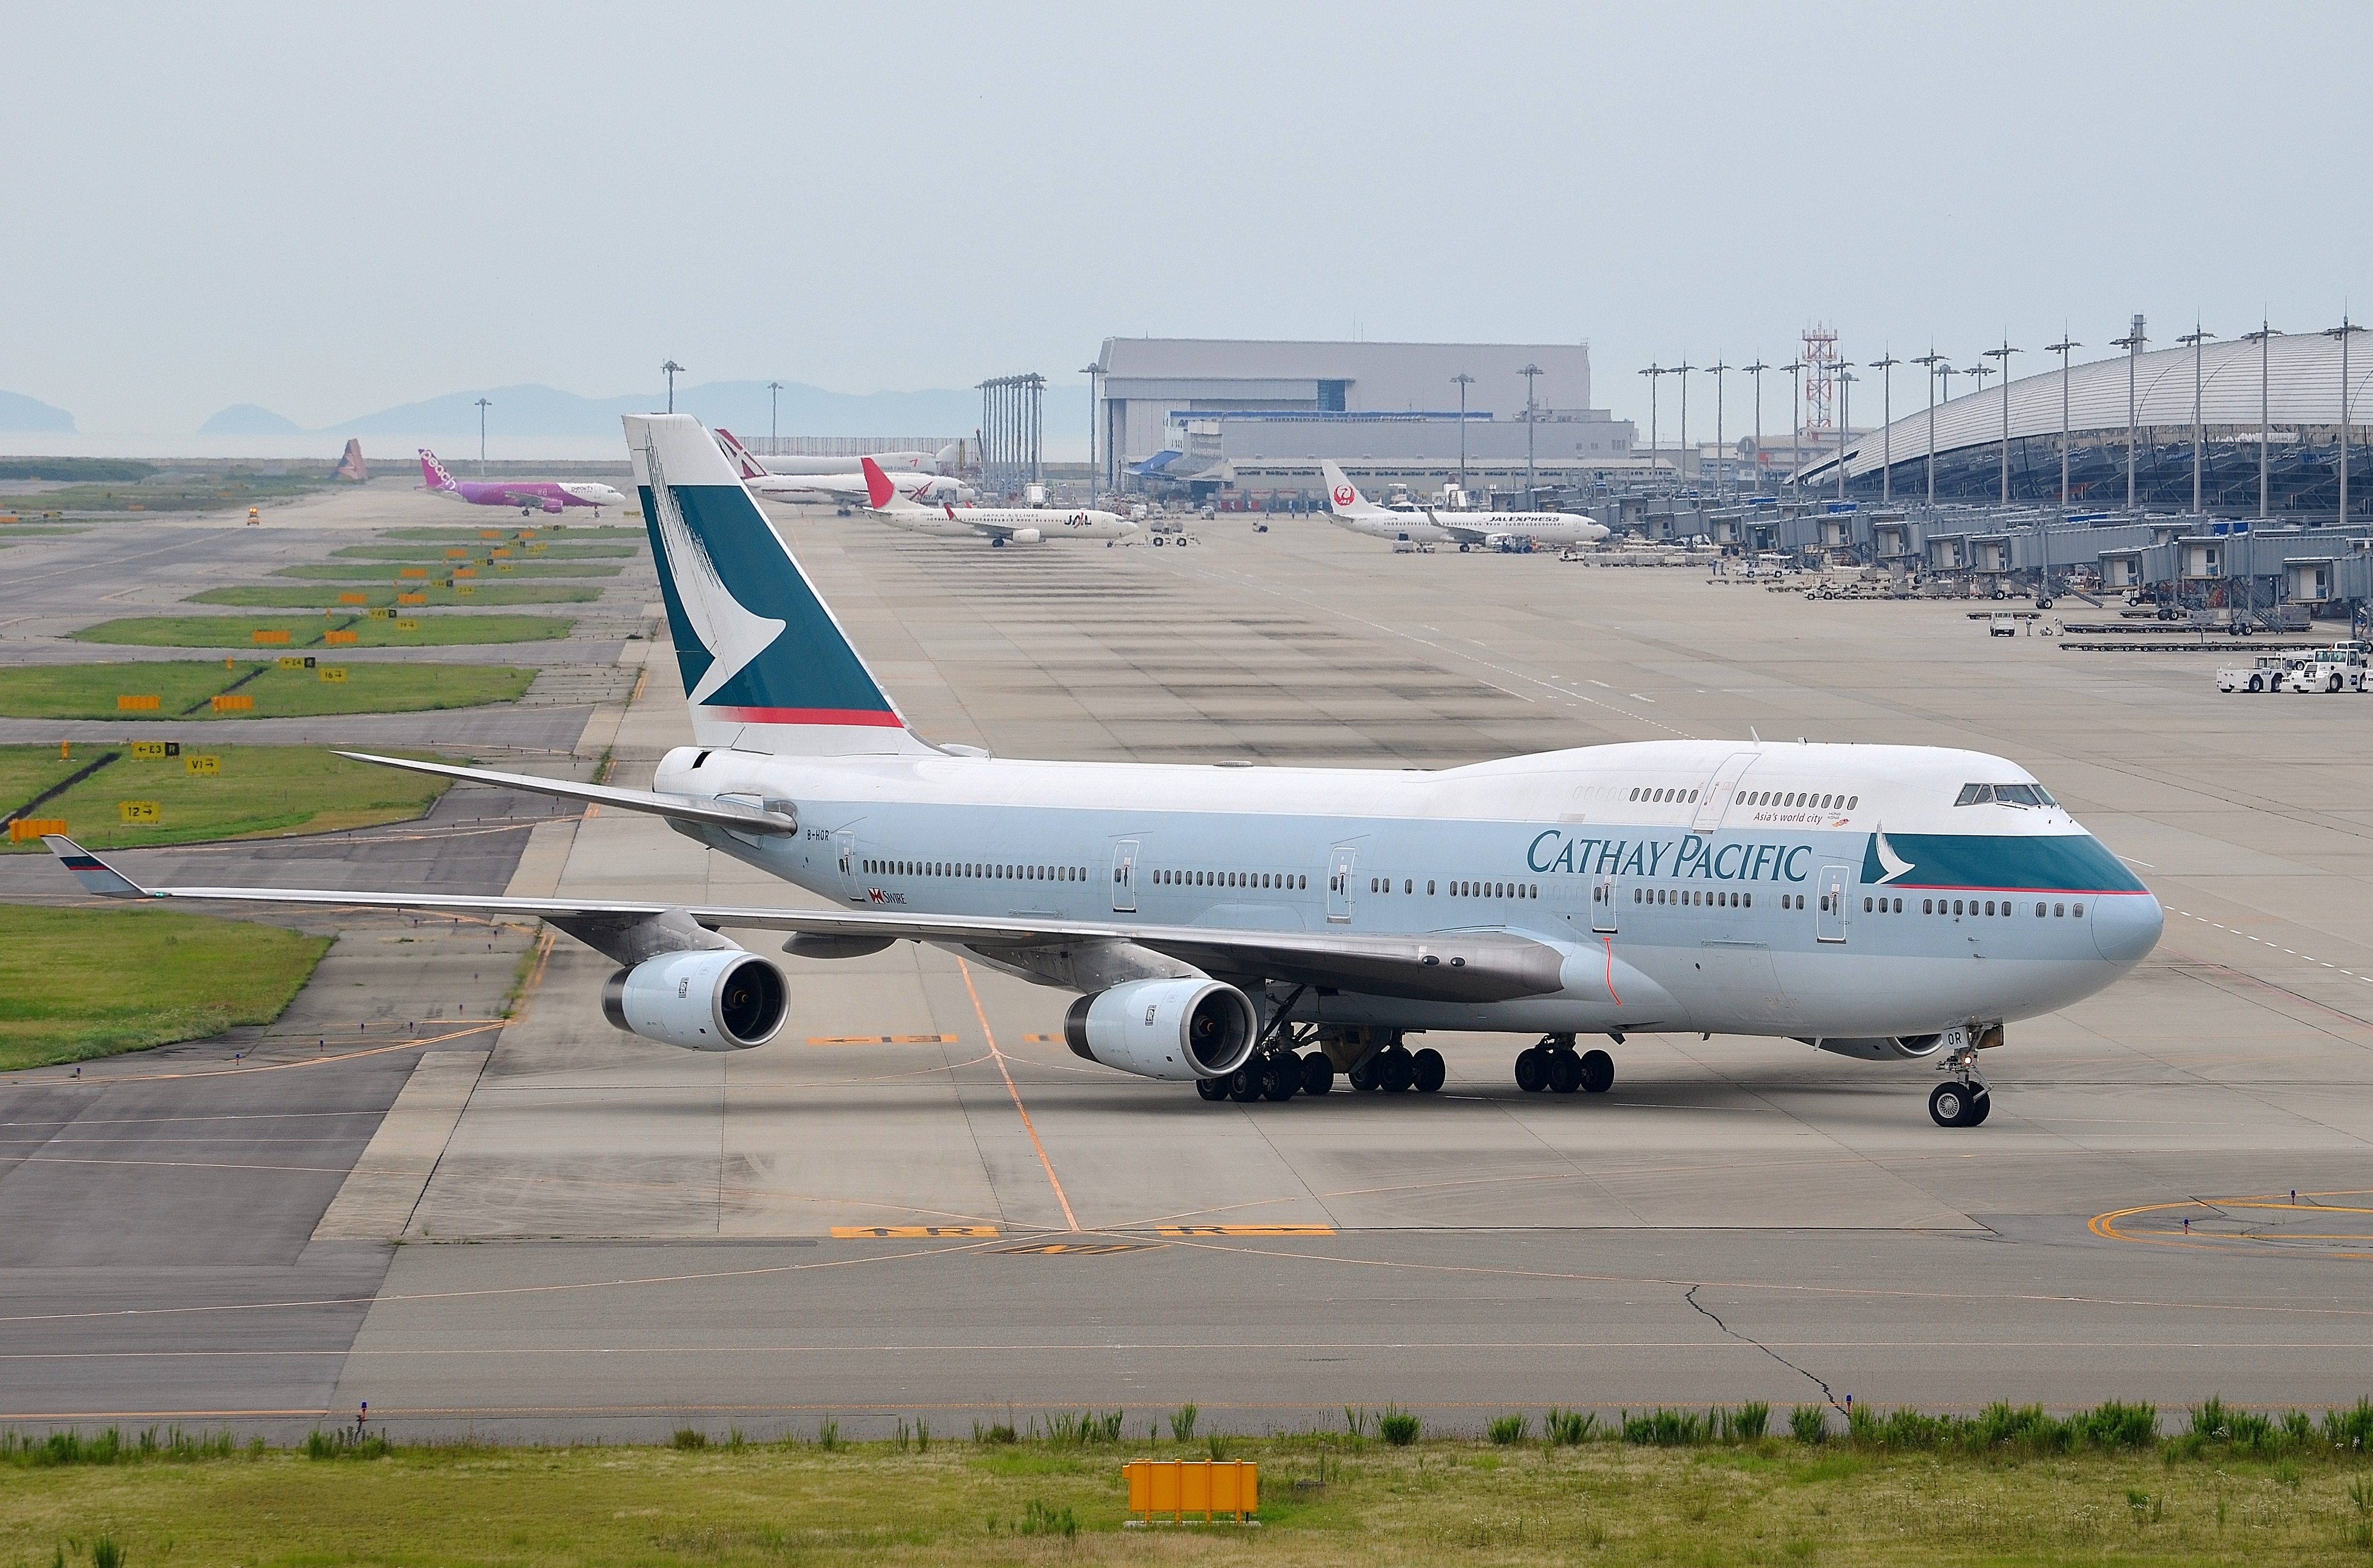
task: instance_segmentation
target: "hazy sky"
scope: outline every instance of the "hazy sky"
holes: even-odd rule
[[[8,1],[0,239],[0,386],[71,408],[86,431],[187,431],[225,404],[256,401],[310,426],[463,387],[537,380],[596,395],[649,388],[670,355],[699,380],[779,377],[851,392],[952,385],[1030,369],[1070,379],[1106,334],[1591,341],[1600,404],[1646,421],[1644,363],[1678,357],[1784,360],[1806,322],[1836,322],[1850,357],[2049,343],[2066,326],[2097,349],[2143,309],[2164,343],[2199,310],[2215,331],[2330,326],[2348,296],[2373,316],[2363,91],[2373,6],[2303,6],[1363,4],[694,6],[78,6]]]

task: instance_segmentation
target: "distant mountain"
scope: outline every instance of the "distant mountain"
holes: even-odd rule
[[[18,393],[0,392],[0,430],[19,432],[75,433],[75,419],[71,413]]]
[[[302,427],[286,416],[253,404],[240,404],[223,409],[208,419],[198,430],[199,435],[245,436],[265,436],[303,433]]]
[[[450,438],[475,437],[479,429],[478,397],[488,399],[487,429],[496,436],[568,437],[615,435],[621,414],[661,410],[666,402],[664,391],[602,398],[586,397],[537,383],[458,392],[391,408],[321,428],[315,434]],[[970,436],[980,422],[980,394],[967,388],[848,394],[798,383],[783,385],[774,425],[785,436]],[[765,382],[728,381],[679,387],[675,406],[711,426],[722,425],[745,437],[764,437],[770,427],[769,394]],[[1077,388],[1049,387],[1046,413],[1047,427],[1057,439],[1087,421],[1085,382]]]

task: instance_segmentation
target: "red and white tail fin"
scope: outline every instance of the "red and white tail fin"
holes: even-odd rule
[[[1330,461],[1321,462],[1327,491],[1327,501],[1330,513],[1338,518],[1383,515],[1386,509],[1366,499],[1338,465]]]
[[[738,469],[740,477],[745,481],[768,475],[769,471],[752,455],[731,431],[720,427],[714,433],[720,446]]]
[[[867,485],[869,505],[875,511],[903,511],[922,509],[917,503],[903,494],[871,456],[864,456],[860,460]]]
[[[432,451],[427,449],[418,449],[426,488],[436,491],[452,491],[458,488],[456,483]]]

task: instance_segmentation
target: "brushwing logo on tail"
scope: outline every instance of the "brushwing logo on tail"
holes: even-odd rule
[[[1871,858],[1883,874],[1873,877],[1866,866],[1864,881],[1878,884],[1892,883],[1914,870],[1913,863],[1905,860],[1895,851],[1882,828],[1873,833],[1871,843]]]
[[[701,704],[767,649],[787,627],[785,621],[759,615],[746,608],[727,588],[705,545],[686,523],[654,447],[647,441],[644,450],[658,528],[686,620],[713,660],[688,694],[693,704]]]

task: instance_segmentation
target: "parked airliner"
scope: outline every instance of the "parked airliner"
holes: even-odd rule
[[[960,507],[948,503],[926,505],[908,497],[871,458],[862,460],[871,513],[885,521],[919,532],[953,537],[986,537],[992,546],[1035,544],[1056,538],[1118,540],[1137,534],[1138,524],[1106,510],[1086,509]]]
[[[1322,461],[1331,521],[1352,531],[1387,539],[1404,537],[1423,544],[1455,543],[1462,552],[1477,547],[1497,548],[1519,537],[1556,547],[1606,539],[1610,530],[1588,516],[1561,512],[1450,511],[1432,508],[1390,509],[1367,499],[1333,462]]]
[[[557,513],[569,507],[591,507],[598,518],[602,507],[625,505],[625,497],[608,485],[596,482],[524,481],[474,482],[455,480],[430,450],[418,450],[426,490],[474,505],[518,507],[523,515],[536,512]]]
[[[868,504],[871,484],[856,460],[849,460],[847,472],[811,472],[776,473],[749,451],[731,431],[719,427],[715,434],[746,486],[762,498],[788,502],[826,501]],[[975,493],[954,477],[922,471],[885,469],[898,493],[918,503],[971,501]]]
[[[1939,1125],[1974,1127],[1991,1108],[1978,1059],[2012,1022],[2064,1007],[2110,985],[2153,950],[2163,919],[2153,895],[2023,768],[2001,757],[1950,748],[1685,740],[1597,745],[1424,772],[999,759],[915,734],[710,438],[688,415],[624,419],[695,742],[666,754],[648,791],[385,757],[364,760],[662,816],[681,834],[827,900],[829,908],[224,887],[142,887],[63,837],[48,844],[90,892],[116,896],[377,907],[544,919],[616,962],[602,1004],[619,1028],[688,1049],[762,1047],[783,1026],[791,976],[721,931],[783,931],[789,953],[829,960],[874,953],[901,939],[931,943],[1072,992],[1064,1037],[1081,1059],[1238,1101],[1326,1093],[1342,1071],[1362,1089],[1433,1091],[1444,1082],[1443,1057],[1408,1042],[1432,1029],[1530,1036],[1514,1067],[1525,1090],[1607,1090],[1613,1057],[1576,1039],[1656,1030],[1788,1036],[1853,1058],[1936,1060],[1947,1072],[1929,1098]]]

